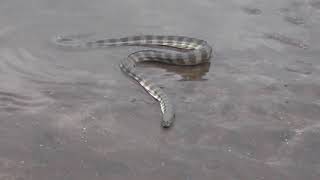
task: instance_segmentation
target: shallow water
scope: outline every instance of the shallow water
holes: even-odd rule
[[[246,180],[250,179],[315,180],[320,179],[320,60],[320,0],[276,0],[262,1],[236,0],[223,2],[210,0],[188,0],[182,3],[176,0],[151,1],[143,0],[130,1],[68,0],[31,0],[27,1],[3,0],[0,5],[0,179],[74,179],[78,180],[95,179],[179,179],[183,180],[200,179],[233,179]],[[177,113],[176,126],[166,131],[160,128],[161,113],[158,104],[131,80],[124,76],[118,68],[118,63],[129,53],[141,48],[127,47],[92,50],[74,50],[59,48],[50,43],[52,37],[63,34],[81,34],[94,39],[143,34],[184,35],[206,40],[213,45],[215,53],[210,64],[192,67],[180,67],[157,64],[143,64],[139,69],[147,74],[163,88],[173,100]]]

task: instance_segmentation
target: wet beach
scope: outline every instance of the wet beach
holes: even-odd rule
[[[160,180],[164,179],[181,180],[247,180],[251,179],[260,180],[316,180],[320,178],[320,0],[236,0],[228,1],[200,0],[187,0],[182,3],[177,0],[150,1],[144,0],[126,1],[44,0],[2,0],[0,7],[0,180],[69,180],[106,179]],[[176,120],[172,128],[165,130],[161,128],[160,123],[162,117],[158,103],[134,82],[123,74],[118,67],[119,62],[130,53],[147,48],[141,47],[123,47],[99,49],[67,49],[55,46],[51,41],[56,35],[79,35],[86,38],[99,39],[113,38],[144,34],[165,35],[181,35],[203,39],[213,46],[214,53],[210,63],[189,67],[170,66],[158,63],[142,63],[137,69],[146,74],[168,94],[175,106]]]

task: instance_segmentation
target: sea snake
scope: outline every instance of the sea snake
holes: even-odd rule
[[[142,50],[130,54],[123,60],[119,64],[121,70],[126,74],[135,80],[153,97],[160,103],[160,106],[163,116],[161,123],[163,128],[169,128],[173,123],[175,118],[175,114],[172,103],[164,91],[140,73],[136,71],[135,67],[136,63],[148,61],[155,61],[169,64],[180,65],[196,65],[210,61],[212,52],[212,48],[206,41],[195,38],[193,38],[182,36],[173,36],[151,35],[144,35],[142,36],[134,36],[112,39],[93,40],[89,41],[79,39],[75,36],[56,36],[53,40],[56,45],[64,47],[96,48],[118,46],[147,46],[156,47],[151,50]],[[170,48],[170,51],[166,50],[160,47]]]

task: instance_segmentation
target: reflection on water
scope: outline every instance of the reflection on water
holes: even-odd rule
[[[177,74],[181,76],[182,78],[181,77],[180,81],[199,81],[208,80],[203,77],[209,72],[211,63],[209,62],[197,65],[191,66],[180,66],[170,65],[162,63],[156,62],[144,62],[143,65],[145,67],[155,67],[165,69],[169,72],[172,72]]]

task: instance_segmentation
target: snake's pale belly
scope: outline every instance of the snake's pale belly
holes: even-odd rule
[[[152,82],[144,75],[136,71],[135,66],[138,62],[155,61],[177,65],[195,65],[207,62],[210,60],[212,52],[212,48],[206,41],[194,38],[179,36],[170,36],[148,35],[143,36],[135,36],[113,39],[106,39],[94,41],[86,41],[71,37],[72,36],[59,36],[54,39],[54,43],[60,46],[64,47],[99,48],[103,47],[120,46],[163,46],[171,48],[175,48],[165,52],[162,48],[138,51],[130,54],[120,63],[120,69],[135,80],[153,97],[160,103],[160,106],[163,116],[161,123],[162,127],[167,128],[173,124],[175,117],[173,105],[168,97],[162,89]]]

